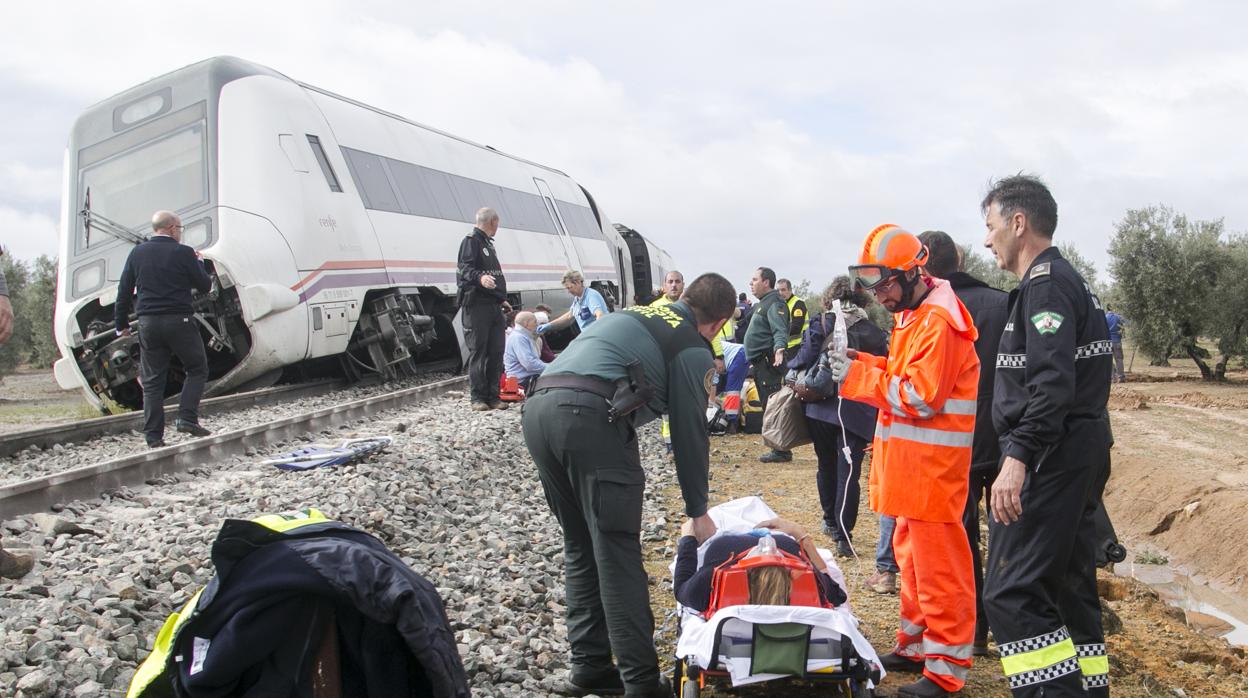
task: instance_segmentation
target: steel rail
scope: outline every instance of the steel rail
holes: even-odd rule
[[[183,471],[245,452],[248,448],[262,449],[271,444],[368,416],[404,405],[429,399],[464,386],[468,379],[462,376],[381,395],[356,400],[302,414],[276,420],[74,469],[6,485],[0,487],[0,520],[57,508],[77,499],[95,498],[107,490],[140,484],[162,475]]]
[[[7,458],[33,446],[47,450],[56,444],[74,443],[142,428],[144,415],[141,410],[0,435],[0,458]],[[340,380],[334,379],[272,387],[206,399],[201,402],[200,414],[212,414],[281,402],[324,394],[349,385]],[[171,422],[177,411],[176,401],[165,406],[166,415]]]

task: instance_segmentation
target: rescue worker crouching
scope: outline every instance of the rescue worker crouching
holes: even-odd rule
[[[679,301],[664,307],[635,306],[603,317],[585,330],[542,374],[525,404],[522,425],[526,444],[536,464],[548,504],[561,526],[564,537],[568,638],[571,649],[570,671],[564,692],[570,695],[607,694],[670,696],[670,683],[661,676],[653,640],[654,625],[640,541],[645,475],[640,459],[635,428],[666,413],[670,417],[677,474],[694,537],[704,542],[716,529],[707,513],[709,444],[704,415],[714,371],[709,342],[735,310],[733,286],[719,274],[704,274],[690,283]]]
[[[879,409],[869,483],[871,509],[897,518],[893,542],[899,568],[901,615],[896,648],[880,660],[889,671],[923,673],[919,681],[900,687],[897,696],[943,696],[962,689],[972,663],[975,599],[971,552],[961,521],[968,490],[979,367],[974,345],[977,333],[970,314],[945,281],[923,276],[920,270],[928,251],[915,236],[892,224],[873,229],[864,242],[858,265],[850,267],[850,276],[895,316],[888,358],[852,351],[830,354],[830,365],[842,397],[873,405]]]

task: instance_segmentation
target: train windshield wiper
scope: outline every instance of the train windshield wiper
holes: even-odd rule
[[[84,201],[84,208],[78,213],[84,220],[84,247],[89,247],[91,233],[93,226],[105,233],[117,239],[136,245],[146,241],[145,237],[133,232],[124,226],[100,214],[91,211],[90,202],[90,191],[88,187]]]

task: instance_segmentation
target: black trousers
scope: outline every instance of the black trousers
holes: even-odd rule
[[[976,621],[974,642],[983,645],[986,641],[989,628],[983,605],[984,576],[982,555],[980,549],[980,530],[979,507],[981,500],[985,502],[985,511],[991,521],[990,498],[991,488],[997,474],[997,467],[971,467],[967,506],[963,517],[963,521],[971,548],[975,581],[976,609]]]
[[[140,349],[140,377],[144,398],[144,431],[148,442],[162,440],[165,428],[164,395],[172,357],[176,356],[185,372],[179,403],[177,421],[198,424],[198,414],[207,374],[207,361],[204,343],[193,317],[180,315],[145,315],[138,318]]]
[[[1066,435],[1039,463],[1039,471],[1028,471],[1021,495],[1023,517],[1006,527],[990,519],[990,544],[983,602],[1014,696],[1108,696],[1108,667],[1096,581],[1096,540],[1094,518],[1107,476],[1111,438],[1107,419],[1068,421]]]
[[[761,407],[765,411],[770,397],[782,387],[783,381],[783,370],[772,365],[774,357],[771,353],[750,360],[753,368],[753,376]]]
[[[503,370],[503,356],[505,345],[505,319],[500,304],[482,301],[462,307],[462,321],[469,353],[467,370],[470,384],[470,397],[473,402],[495,403],[499,401],[499,385]]]
[[[824,523],[835,532],[835,540],[852,540],[852,532],[856,524],[859,507],[861,466],[867,441],[837,425],[807,416],[806,420],[818,462],[816,481]],[[842,451],[843,439],[847,441],[853,462],[847,462]]]
[[[654,622],[648,596],[648,578],[644,568],[640,538],[645,482],[635,431],[627,421],[608,423],[608,402],[595,394],[567,389],[551,389],[526,398],[523,408],[522,427],[526,445],[536,465],[548,505],[563,529],[566,582],[566,618],[573,670],[592,673],[610,669],[613,654],[625,685],[639,689],[653,686],[659,675],[658,657],[653,641]]]

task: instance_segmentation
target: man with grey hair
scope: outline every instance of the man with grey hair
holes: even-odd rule
[[[504,370],[509,377],[515,377],[520,385],[527,393],[530,389],[534,379],[543,372],[549,364],[540,359],[540,340],[536,332],[538,322],[535,313],[527,311],[519,311],[515,317],[513,330],[507,338],[504,353]]]
[[[586,284],[583,274],[576,270],[569,270],[563,276],[562,285],[573,298],[570,309],[558,318],[538,327],[538,333],[543,334],[549,331],[562,329],[570,326],[574,320],[579,328],[582,332],[595,321],[610,312],[610,308],[601,294],[597,290]]]
[[[149,447],[164,447],[165,418],[163,405],[168,371],[172,357],[177,356],[185,371],[176,424],[177,431],[201,438],[212,433],[199,424],[198,412],[208,370],[204,343],[194,318],[191,290],[208,293],[212,283],[196,250],[180,243],[184,226],[176,213],[158,210],[152,217],[153,236],[132,250],[126,261],[119,280],[115,310],[115,328],[119,335],[130,336],[130,315],[132,307],[138,319],[140,350],[140,382],[143,390],[144,432]]]
[[[507,300],[506,281],[493,243],[500,221],[498,213],[490,207],[482,207],[475,214],[476,227],[461,243],[458,255],[457,273],[458,303],[469,355],[467,368],[470,385],[470,398],[474,410],[506,409],[507,405],[499,398],[499,384],[502,374],[505,337],[505,315],[511,308]]]

